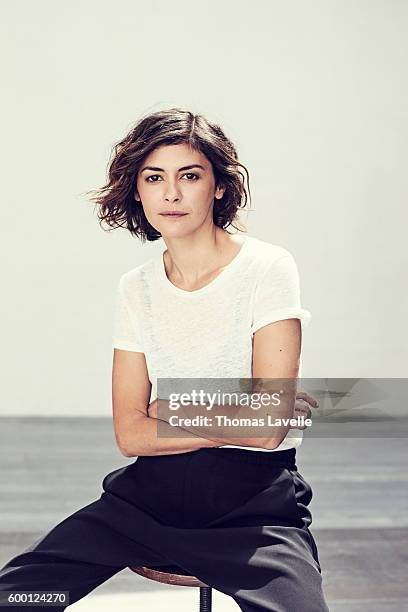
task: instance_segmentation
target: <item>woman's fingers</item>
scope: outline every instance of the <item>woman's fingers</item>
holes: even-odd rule
[[[296,394],[296,399],[300,399],[305,401],[311,405],[311,406],[316,408],[319,406],[319,402],[311,395],[304,391],[298,391]]]
[[[299,415],[303,416],[302,415],[306,418],[310,418],[312,413],[311,412],[311,408],[308,403],[304,403],[304,400],[296,400],[295,405],[294,411],[295,413],[295,418],[299,413]]]

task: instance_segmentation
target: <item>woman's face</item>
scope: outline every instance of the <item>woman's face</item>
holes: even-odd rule
[[[194,150],[186,143],[172,145],[163,145],[154,150],[145,158],[140,167],[137,178],[135,198],[143,206],[144,214],[151,225],[164,236],[185,236],[207,223],[213,224],[212,210],[214,197],[221,198],[225,189],[215,185],[215,179],[210,161],[200,152]],[[170,211],[181,211],[188,214],[178,217],[169,217],[162,214]]]

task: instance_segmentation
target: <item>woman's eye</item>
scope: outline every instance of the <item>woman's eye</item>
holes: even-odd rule
[[[197,174],[193,173],[186,173],[182,176],[186,176],[193,177],[195,178],[190,178],[187,180],[191,181],[194,181],[199,179],[199,177]],[[162,177],[159,175],[151,175],[146,178],[147,183],[148,182],[153,182],[151,183],[158,182],[157,180],[150,180],[153,179],[157,179]]]

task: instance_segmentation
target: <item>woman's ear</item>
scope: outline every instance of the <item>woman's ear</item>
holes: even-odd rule
[[[215,192],[215,198],[220,199],[222,198],[226,189],[224,186],[218,186]]]

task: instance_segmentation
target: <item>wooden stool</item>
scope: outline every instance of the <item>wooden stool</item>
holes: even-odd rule
[[[130,570],[146,578],[159,582],[178,586],[199,587],[200,589],[199,612],[211,612],[212,608],[212,588],[178,566],[140,566],[138,567],[129,567]]]

